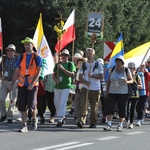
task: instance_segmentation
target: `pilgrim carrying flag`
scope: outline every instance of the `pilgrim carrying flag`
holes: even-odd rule
[[[67,30],[63,33],[60,43],[60,51],[67,45],[76,39],[75,32],[75,9],[74,9],[68,18],[63,28],[63,30]],[[56,52],[60,53],[59,52],[59,40],[58,40],[55,47]]]
[[[105,77],[106,81],[108,80],[109,72],[108,70],[111,68],[112,68],[116,65],[115,60],[118,56],[124,56],[124,52],[123,41],[122,33],[121,33],[119,38],[118,39],[118,40],[114,49],[110,57],[110,60],[109,60],[107,68]]]
[[[0,20],[0,50],[2,50],[3,46],[2,33],[2,28],[1,17]]]
[[[37,53],[41,56],[44,61],[45,62],[46,62],[45,68],[43,74],[46,75],[53,73],[54,64],[54,60],[50,49],[47,41],[43,31],[42,19],[42,15],[40,12],[40,16],[37,26],[36,31],[35,31],[33,39],[35,48],[37,49]]]

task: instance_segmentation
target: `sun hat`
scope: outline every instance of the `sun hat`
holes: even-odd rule
[[[89,51],[93,51],[93,54],[95,54],[95,50],[92,48],[87,48],[86,51],[91,50]]]
[[[128,64],[128,68],[136,68],[135,63],[131,62],[129,63]]]
[[[124,64],[125,64],[124,57],[121,55],[120,55],[115,59],[115,63],[117,60],[121,60],[123,63]]]
[[[82,57],[79,53],[75,53],[73,57],[76,58],[82,58]]]
[[[28,37],[25,38],[25,39],[20,42],[24,44],[25,43],[32,43],[34,46],[34,43],[33,39],[32,39]]]
[[[14,49],[12,50],[16,51],[16,49],[15,45],[11,44],[9,44],[6,49],[6,50],[10,49]]]
[[[68,54],[66,55],[70,56],[69,51],[66,49],[65,49],[60,53],[63,54]]]

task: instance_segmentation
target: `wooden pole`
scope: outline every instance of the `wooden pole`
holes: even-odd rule
[[[58,63],[60,63],[60,56],[61,48],[61,44],[62,34],[59,35],[57,32],[58,36],[58,43],[59,41],[58,50]],[[61,13],[59,18],[55,18],[56,21],[57,19],[60,23],[61,30],[63,30],[63,26],[62,28],[61,23],[63,20],[66,20],[66,18],[62,18],[62,14]],[[59,69],[57,69],[57,79],[59,79]]]
[[[72,62],[73,62],[74,50],[74,40],[72,43]]]
[[[94,44],[96,43],[96,35],[93,34],[95,37],[94,39],[91,39],[92,43],[92,48],[94,51]],[[93,54],[92,57],[90,60],[90,74],[92,71],[92,66]],[[89,85],[87,90],[86,97],[86,101],[88,101],[89,93]],[[88,77],[88,82],[90,82],[90,77]]]

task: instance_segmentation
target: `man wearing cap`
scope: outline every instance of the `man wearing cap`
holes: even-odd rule
[[[57,123],[57,127],[60,127],[65,123],[66,107],[67,102],[70,91],[71,86],[72,82],[71,76],[72,77],[74,77],[76,69],[74,63],[68,61],[70,55],[68,50],[66,49],[64,49],[61,53],[61,62],[57,63],[54,68],[53,78],[56,84],[55,86],[54,95],[54,102],[56,109],[56,114],[59,118],[58,122]]]
[[[9,44],[6,49],[7,56],[3,56],[2,61],[0,67],[0,78],[2,81],[1,80],[0,93],[0,109],[1,115],[0,122],[3,122],[7,117],[7,122],[10,123],[12,123],[14,110],[15,103],[17,91],[17,84],[15,81],[12,92],[9,91],[9,87],[11,83],[13,76],[13,74],[15,70],[15,66],[17,59],[17,57],[15,55],[16,49],[15,45],[11,44]],[[5,102],[8,94],[9,93],[10,100],[8,110],[6,113],[6,106]]]
[[[13,86],[15,81],[18,79],[18,110],[21,112],[22,116],[22,126],[19,132],[28,132],[27,125],[27,111],[28,109],[31,110],[32,114],[32,130],[36,130],[37,128],[38,119],[36,117],[36,109],[37,99],[38,81],[39,77],[41,68],[42,66],[42,61],[41,57],[37,54],[35,54],[33,50],[34,46],[34,43],[32,39],[28,37],[26,37],[25,40],[22,40],[21,43],[23,43],[25,48],[26,52],[21,55],[20,56],[17,60],[16,67],[11,85],[12,86]],[[12,87],[9,88],[12,89]]]
[[[78,116],[78,121],[77,125],[79,128],[83,128],[83,125],[86,124],[87,110],[88,104],[89,102],[91,107],[90,120],[90,124],[89,128],[96,128],[97,120],[97,109],[100,96],[100,79],[103,79],[103,69],[101,65],[101,64],[94,60],[95,53],[94,49],[90,48],[87,48],[86,50],[87,62],[82,64],[82,65],[79,70],[79,80],[82,84],[81,92],[80,105],[80,110]],[[84,68],[83,66],[84,64]]]

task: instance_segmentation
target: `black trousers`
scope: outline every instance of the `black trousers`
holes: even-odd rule
[[[55,117],[54,116],[56,112],[56,109],[54,103],[54,92],[50,92],[46,91],[45,97],[47,104],[48,107],[51,113],[51,117]]]
[[[109,94],[108,105],[108,110],[107,115],[114,115],[116,103],[118,105],[118,109],[119,117],[121,118],[125,118],[126,116],[126,102],[128,98],[128,95],[126,94]]]
[[[136,106],[137,115],[137,119],[138,119],[142,120],[144,113],[146,102],[147,98],[146,94],[145,96],[141,96],[140,95],[139,100]]]
[[[130,117],[130,123],[133,123],[134,115],[136,105],[139,99],[140,98],[129,98],[127,102],[127,113],[126,120],[127,122]],[[131,105],[130,106],[130,104],[131,104]]]
[[[43,96],[37,96],[37,106],[38,114],[40,117],[40,118],[44,117],[44,115],[46,108],[46,102],[45,95],[41,95]]]

